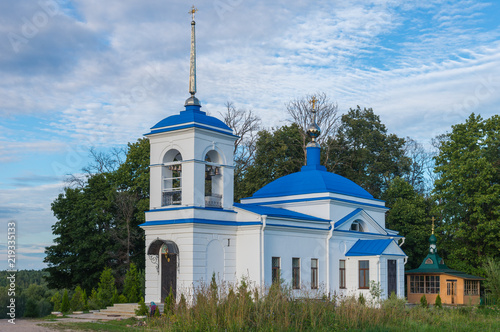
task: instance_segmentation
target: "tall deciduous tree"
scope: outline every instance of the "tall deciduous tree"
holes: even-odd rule
[[[327,143],[330,147],[330,155],[326,166],[328,170],[344,176],[360,185],[371,193],[374,197],[379,198],[386,189],[390,181],[397,176],[402,176],[409,171],[410,159],[404,155],[404,139],[398,137],[394,134],[388,134],[385,125],[381,123],[379,116],[374,113],[372,109],[361,109],[358,105],[357,109],[352,109],[341,118],[341,123],[336,137],[331,139]]]
[[[303,154],[301,144],[301,136],[299,127],[295,124],[288,126],[284,126],[272,131],[263,130],[258,133],[258,138],[256,145],[255,161],[247,170],[241,180],[241,185],[235,189],[235,199],[238,200],[242,198],[250,196],[256,191],[265,185],[283,176],[299,171],[303,163]]]
[[[408,261],[404,268],[409,269],[413,269],[418,267],[428,252],[429,242],[428,240],[431,234],[431,223],[430,214],[433,203],[430,198],[426,198],[415,190],[412,185],[402,178],[397,177],[391,181],[387,190],[382,197],[386,202],[386,206],[390,208],[387,214],[386,223],[386,227],[393,230],[399,231],[400,235],[405,236],[405,241],[402,247],[408,257]]]
[[[94,153],[97,159],[88,170],[84,182],[78,182],[75,188],[68,187],[52,204],[52,209],[58,221],[52,226],[55,244],[46,248],[46,257],[44,261],[49,264],[46,270],[50,273],[47,278],[50,288],[73,288],[77,285],[90,292],[99,279],[100,272],[106,267],[112,267],[120,285],[132,261],[142,270],[144,267],[144,246],[143,231],[137,226],[144,222],[144,212],[149,207],[149,142],[143,138],[134,143],[128,145],[126,160],[117,167],[113,158]],[[112,160],[111,165],[105,166],[108,160]]]
[[[438,208],[441,215],[446,238],[442,245],[448,252],[448,262],[451,267],[471,273],[481,274],[480,267],[487,257],[500,258],[500,116],[496,115],[484,121],[479,115],[471,114],[465,123],[454,125],[445,140],[441,140],[440,152],[436,159],[436,171],[439,177],[435,182],[435,197],[439,203]]]

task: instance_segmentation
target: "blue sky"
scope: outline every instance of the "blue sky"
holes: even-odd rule
[[[463,122],[472,111],[486,118],[499,113],[500,97],[500,3],[491,1],[397,1],[387,0],[365,1],[272,1],[213,0],[197,2],[198,95],[204,110],[216,116],[227,100],[239,107],[254,110],[269,127],[286,123],[285,102],[316,92],[324,92],[345,112],[353,106],[372,107],[390,131],[402,137],[409,136],[427,145],[436,135],[448,132],[453,124]],[[18,235],[18,268],[43,268],[43,249],[52,242],[51,227],[55,221],[49,205],[63,191],[65,174],[78,173],[88,162],[88,150],[93,146],[104,150],[134,141],[160,120],[181,110],[188,93],[190,19],[188,12],[191,4],[184,1],[138,0],[78,1],[27,0],[0,2],[0,203],[0,269],[7,268],[5,250],[7,221],[16,220]]]

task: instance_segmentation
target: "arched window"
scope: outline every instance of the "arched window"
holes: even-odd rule
[[[355,220],[351,225],[351,231],[364,232],[362,225],[362,222],[359,220]]]
[[[169,150],[165,155],[163,161],[162,190],[162,206],[176,205],[180,205],[182,202],[182,157],[180,153],[176,150]]]
[[[214,150],[210,150],[205,156],[205,206],[209,207],[222,208],[222,180],[220,164],[220,159],[218,153]]]

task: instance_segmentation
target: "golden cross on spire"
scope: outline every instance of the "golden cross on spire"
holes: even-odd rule
[[[195,14],[198,10],[199,9],[195,8],[194,4],[191,9],[188,13],[192,15],[192,19],[194,22],[194,18]]]
[[[435,220],[434,215],[431,220],[432,220],[432,234],[434,234],[434,233],[435,223],[434,225]]]
[[[317,101],[318,101],[315,96],[313,96],[310,101],[310,102],[312,105],[312,111],[315,112],[315,106]]]

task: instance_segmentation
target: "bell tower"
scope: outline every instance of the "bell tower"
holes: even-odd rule
[[[185,103],[185,109],[178,114],[166,118],[157,123],[146,136],[149,138],[151,150],[150,175],[150,210],[175,207],[190,207],[231,209],[233,202],[233,185],[234,169],[233,164],[234,142],[237,138],[233,133],[232,129],[218,119],[210,116],[201,110],[201,104],[196,95],[196,47],[194,14],[197,10],[193,7],[189,12],[192,16],[191,27],[191,41],[189,87],[190,96]]]

